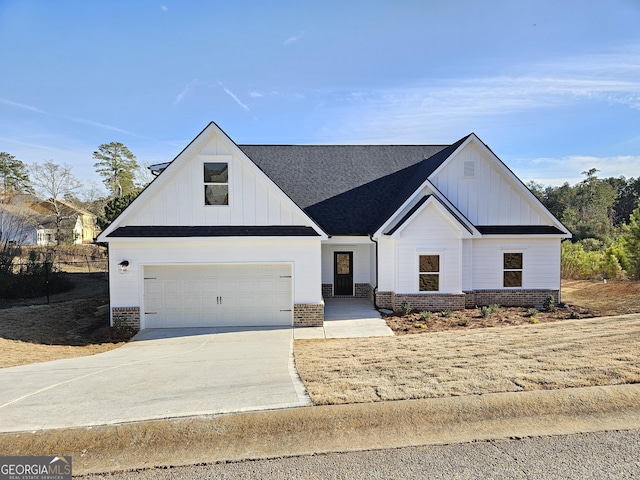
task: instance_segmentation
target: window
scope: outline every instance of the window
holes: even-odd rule
[[[204,163],[204,181],[205,205],[228,205],[229,201],[228,192],[229,192],[228,175],[228,163]]]
[[[439,255],[419,255],[419,291],[439,291]]]
[[[507,288],[512,287],[522,287],[523,253],[504,253],[503,256],[504,269],[503,286]]]

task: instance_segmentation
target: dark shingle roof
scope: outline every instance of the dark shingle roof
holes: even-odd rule
[[[118,228],[109,234],[108,237],[138,238],[161,237],[216,237],[239,236],[318,236],[318,234],[312,227],[302,226],[126,226]]]
[[[451,146],[433,145],[309,145],[305,146],[285,145],[239,145],[240,149],[298,205],[330,235],[366,235],[375,232],[430,175],[465,141],[467,136]]]

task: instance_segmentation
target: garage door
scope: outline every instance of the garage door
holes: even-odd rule
[[[291,266],[287,264],[257,264],[251,265],[149,266],[144,268],[144,282],[145,328],[157,328],[212,326],[259,326],[292,325],[292,285]]]

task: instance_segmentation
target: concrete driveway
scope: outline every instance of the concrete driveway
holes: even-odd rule
[[[293,366],[292,328],[221,328],[153,329],[142,331],[129,343],[118,349],[96,355],[0,369],[0,432],[35,430],[53,428],[110,424],[141,420],[300,406],[311,404]]]

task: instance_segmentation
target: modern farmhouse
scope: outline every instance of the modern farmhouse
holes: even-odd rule
[[[379,308],[398,309],[404,301],[421,310],[457,309],[494,303],[526,306],[540,304],[549,294],[560,300],[560,242],[571,234],[537,199],[503,162],[473,133],[449,145],[238,145],[212,122],[172,161],[153,167],[158,176],[97,239],[109,243],[111,316],[142,329],[187,326],[218,326],[321,325],[324,317],[324,298],[335,296],[366,297]]]

